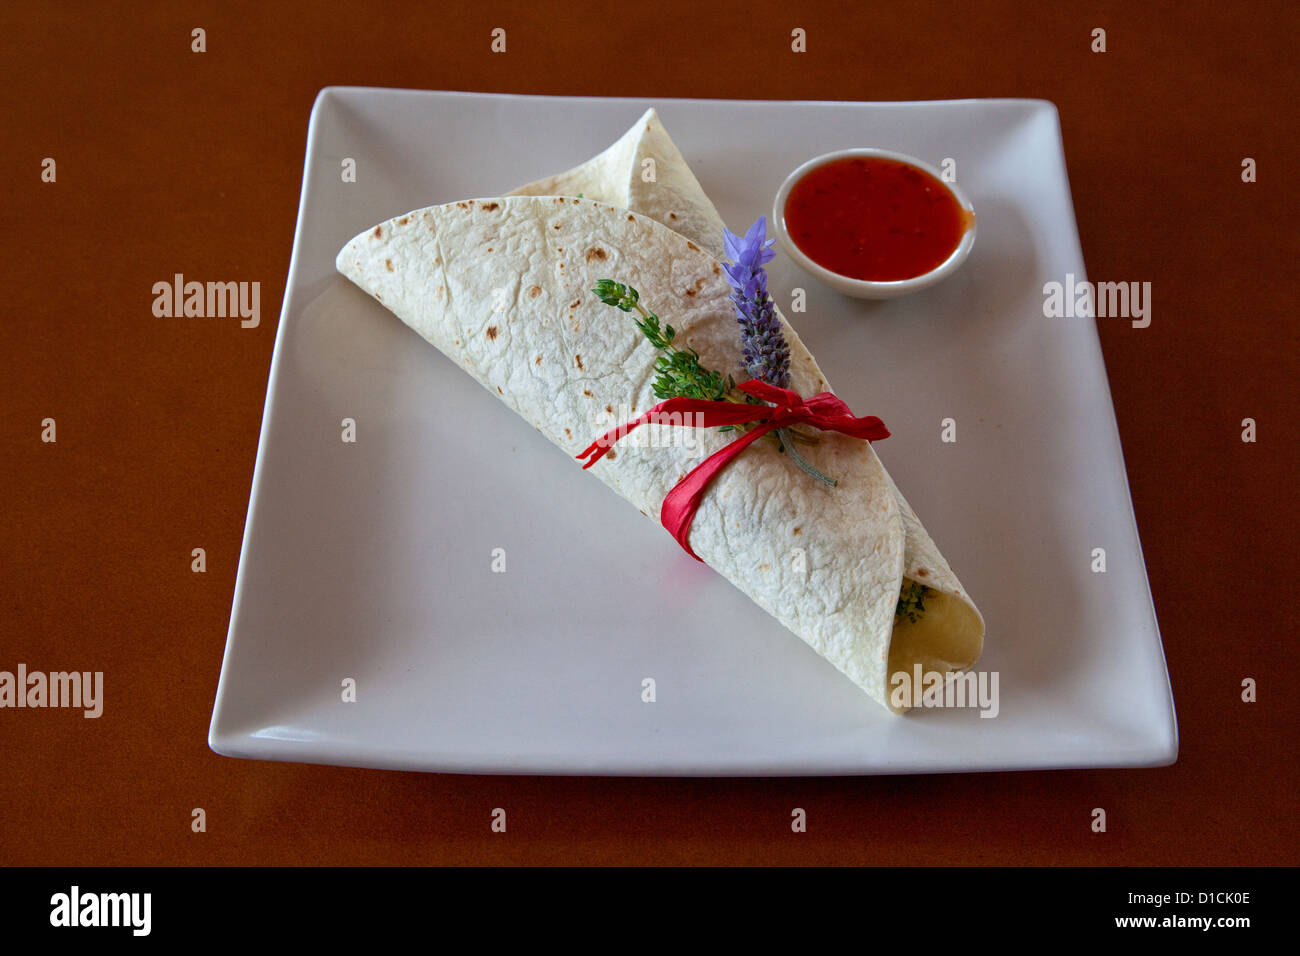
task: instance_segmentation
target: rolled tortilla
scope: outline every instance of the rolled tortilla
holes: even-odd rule
[[[645,215],[593,199],[556,196],[512,196],[455,202],[421,209],[372,227],[349,242],[338,255],[337,268],[573,457],[610,425],[620,408],[639,414],[659,402],[652,390],[656,353],[627,315],[600,302],[589,290],[603,277],[638,288],[644,305],[678,330],[678,345],[697,349],[705,367],[736,369],[740,347],[728,283],[718,261],[694,241]],[[753,444],[711,483],[691,528],[690,543],[697,554],[879,702],[898,712],[907,704],[889,693],[891,672],[965,670],[979,657],[984,627],[979,613],[866,442],[823,431],[803,455],[839,483],[832,489],[812,480],[766,440]],[[737,436],[692,428],[693,443],[623,441],[590,471],[656,522],[664,496],[695,464]],[[791,388],[806,397],[829,389],[821,370],[782,316],[791,355]],[[925,611],[915,623],[895,614],[901,589],[908,579],[927,585]]]
[[[579,196],[635,211],[656,220],[689,239],[718,259],[723,256],[723,221],[659,119],[656,111],[650,107],[623,136],[600,154],[568,171],[521,186],[505,195],[550,195]]]

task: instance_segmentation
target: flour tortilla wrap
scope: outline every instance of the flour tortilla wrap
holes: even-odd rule
[[[639,289],[643,303],[678,329],[678,345],[697,349],[705,367],[735,369],[740,347],[728,283],[718,261],[697,244],[647,216],[591,199],[553,196],[514,196],[456,202],[417,210],[369,229],[349,242],[338,255],[337,268],[573,457],[612,423],[607,411],[629,406],[636,415],[658,404],[652,390],[654,351],[628,315],[600,302],[590,290],[598,279],[610,277]],[[981,653],[983,626],[979,613],[865,441],[819,431],[820,442],[802,451],[818,469],[839,479],[834,489],[813,481],[767,440],[756,442],[720,472],[703,498],[688,539],[696,553],[874,698],[892,710],[889,675],[898,670],[948,671],[968,668]],[[626,438],[590,471],[657,523],[663,497],[690,469],[737,435],[693,428],[693,443],[640,444]],[[806,397],[830,388],[795,332],[781,316],[791,355],[791,388]],[[915,624],[894,614],[905,577],[929,586],[924,613]],[[677,548],[665,531],[665,547]]]
[[[686,237],[717,258],[723,257],[723,222],[652,107],[617,141],[600,154],[573,169],[522,186],[505,195],[549,195],[580,196],[638,212],[658,221]]]

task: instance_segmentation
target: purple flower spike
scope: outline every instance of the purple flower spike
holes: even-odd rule
[[[765,239],[766,217],[759,217],[742,238],[724,228],[724,245],[727,256],[734,261],[723,266],[734,291],[730,298],[735,307],[741,331],[743,366],[750,376],[782,388],[789,387],[790,354],[773,302],[767,291],[764,265],[776,256],[771,247],[776,239]]]

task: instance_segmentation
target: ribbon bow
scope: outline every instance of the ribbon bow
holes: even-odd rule
[[[855,417],[845,403],[826,391],[805,400],[794,391],[769,384],[757,379],[750,379],[736,386],[742,391],[771,404],[763,405],[678,397],[667,399],[635,419],[605,433],[575,457],[586,460],[583,469],[589,468],[603,457],[617,440],[641,425],[649,423],[710,427],[748,423],[760,424],[703,461],[684,477],[666,496],[661,507],[661,522],[688,554],[702,561],[688,545],[689,530],[709,484],[719,471],[753,442],[775,429],[806,423],[821,430],[833,431],[870,441],[889,437],[889,431],[878,417]]]

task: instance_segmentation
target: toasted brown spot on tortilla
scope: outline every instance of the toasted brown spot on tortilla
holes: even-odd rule
[[[581,304],[581,299],[577,300],[568,307],[571,309],[575,308]]]
[[[497,389],[498,393],[503,395],[503,392],[500,386],[497,386]]]
[[[602,248],[598,247],[592,247],[587,250],[585,259],[589,262],[596,260],[604,261],[608,256],[607,252]]]
[[[379,293],[375,293],[375,298],[380,301],[382,301],[382,297]]]
[[[800,535],[802,531],[801,526],[796,526],[793,530],[793,535]]]
[[[639,509],[641,514],[648,517],[648,514],[643,509]]]
[[[406,225],[409,221],[409,216],[402,216],[397,222],[398,225]]]
[[[460,201],[456,204],[458,208],[466,209],[470,208],[468,202]]]
[[[561,224],[557,223],[553,225],[554,229],[558,230],[561,228]]]
[[[669,214],[670,218],[675,219],[677,218],[676,214],[671,212]]]
[[[494,251],[493,247],[488,247],[486,251],[489,252],[489,253]]]
[[[588,397],[593,397],[593,393],[589,390],[585,389],[584,390],[583,394]]]
[[[392,272],[394,271],[393,265],[391,259],[386,259],[385,262],[387,271]]]
[[[606,405],[605,409],[607,413],[613,413],[613,409],[611,405]]]
[[[688,248],[694,251],[700,251],[698,246],[693,243],[692,241],[688,240],[687,242]]]
[[[580,200],[576,198],[573,198],[572,201],[575,204],[579,204]]]
[[[491,340],[495,340],[499,333],[498,326],[490,326],[486,331],[487,337]]]
[[[540,365],[542,361],[542,356],[540,355],[536,357],[535,361],[535,365]]]
[[[487,211],[492,211],[498,208],[499,204],[495,202],[485,203],[481,204],[483,209]]]
[[[629,214],[627,217],[628,221],[634,221],[635,218],[633,214]]]
[[[382,237],[382,225],[378,225],[372,235],[376,238]]]
[[[569,428],[565,428],[565,433],[567,438],[572,438],[572,434]]]
[[[717,263],[714,263],[712,267],[712,271],[714,275],[720,274],[720,269]]]
[[[689,289],[684,293],[688,296],[692,296],[696,295],[696,289]]]
[[[582,362],[580,353],[575,355],[575,360],[577,367],[581,370],[585,370]]]
[[[617,455],[616,451],[614,449],[610,449],[608,452],[606,457],[610,460],[616,459]]]
[[[917,573],[918,576],[928,576],[929,572],[926,568],[918,568]]]
[[[763,564],[759,566],[760,571],[764,571],[765,572],[770,570],[770,564]]]
[[[529,293],[530,298],[535,298],[539,295],[541,291],[540,286],[535,285],[530,288]]]

